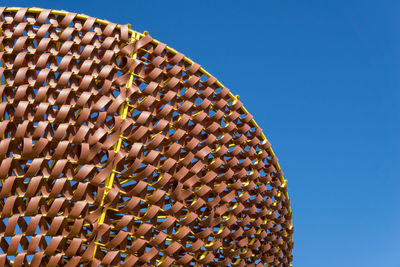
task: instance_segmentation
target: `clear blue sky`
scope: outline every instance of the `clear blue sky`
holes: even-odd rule
[[[203,66],[236,94],[240,95],[243,103],[253,115],[271,142],[289,182],[289,191],[293,206],[295,233],[294,266],[305,267],[370,267],[400,267],[400,167],[400,122],[399,118],[400,110],[400,2],[396,0],[324,1],[319,0],[207,1],[75,1],[14,1],[2,0],[2,6],[31,6],[67,10],[102,18],[121,24],[131,23],[136,31],[149,31],[152,36],[183,53]]]

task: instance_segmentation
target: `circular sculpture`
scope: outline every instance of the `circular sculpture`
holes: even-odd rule
[[[289,266],[292,259],[292,215],[285,181],[275,155],[260,129],[238,99],[226,88],[198,65],[174,50],[144,34],[131,30],[129,25],[119,25],[80,14],[33,8],[0,8],[1,41],[0,165],[0,266],[214,266],[266,266]]]

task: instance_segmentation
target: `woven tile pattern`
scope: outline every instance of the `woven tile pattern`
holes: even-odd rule
[[[1,81],[0,92],[0,255],[0,266],[100,266],[228,266],[289,266],[292,259],[292,215],[285,182],[269,143],[263,138],[261,129],[255,124],[238,99],[232,97],[228,89],[220,85],[214,77],[205,75],[201,68],[148,35],[136,35],[127,25],[105,24],[91,17],[83,17],[73,13],[22,9],[12,10],[0,8]]]

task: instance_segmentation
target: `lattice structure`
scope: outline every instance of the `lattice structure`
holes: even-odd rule
[[[292,259],[292,217],[286,183],[276,157],[262,132],[237,97],[198,65],[174,50],[144,34],[136,33],[127,25],[119,25],[83,15],[61,11],[19,8],[0,8],[1,79],[0,130],[0,266],[168,266],[172,265],[191,266],[243,266],[247,265],[289,266]]]

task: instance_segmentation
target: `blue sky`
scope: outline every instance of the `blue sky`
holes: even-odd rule
[[[37,1],[33,4],[38,7],[60,9],[82,13],[123,24],[130,23],[136,31],[149,31],[152,36],[183,53],[200,64],[236,94],[241,95],[241,100],[263,129],[279,159],[288,183],[294,217],[295,234],[294,265],[302,267],[375,266],[400,267],[399,157],[400,145],[400,95],[399,91],[400,49],[400,1],[389,0],[375,1],[370,0],[324,1],[267,0],[261,1],[77,1]],[[14,1],[2,0],[4,6],[31,6],[33,1]]]

